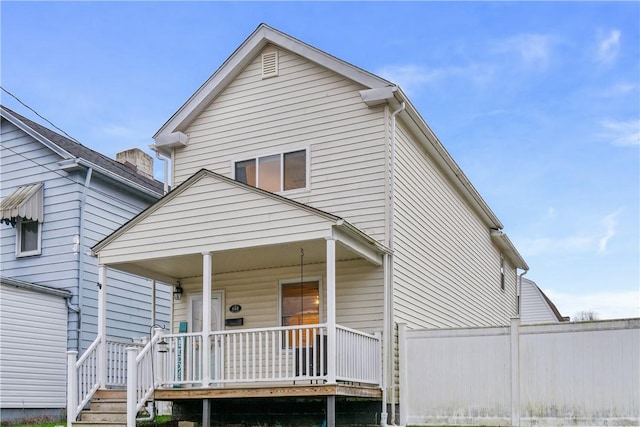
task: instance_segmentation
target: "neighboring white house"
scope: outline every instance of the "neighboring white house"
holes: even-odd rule
[[[98,320],[98,270],[95,258],[90,256],[90,247],[162,196],[164,184],[139,173],[134,167],[117,162],[47,128],[3,106],[0,110],[1,120],[0,161],[0,298],[2,318],[0,325],[0,417],[4,420],[46,414],[59,416],[66,406],[66,350],[84,352],[95,339]],[[131,274],[114,271],[110,275],[112,286],[109,293],[108,336],[111,341],[130,342],[134,338],[149,336],[153,323],[167,324],[169,320],[169,291],[164,284],[154,288],[152,281]]]
[[[517,275],[529,267],[504,233],[500,222],[398,86],[262,24],[155,134],[156,148],[172,159],[172,182],[177,186],[166,196],[93,247],[103,271],[126,271],[169,283],[185,293],[174,305],[168,352],[160,354],[158,378],[152,383],[139,380],[129,392],[139,408],[148,395],[163,400],[202,399],[204,423],[224,412],[226,398],[246,399],[248,408],[256,397],[326,398],[326,425],[335,426],[335,400],[369,399],[378,403],[375,417],[385,422],[397,418],[398,397],[396,340],[398,323],[408,324],[408,329],[507,325],[518,312]],[[130,372],[148,368],[155,347],[147,346]],[[128,425],[133,426],[136,406],[129,408]],[[108,290],[108,278],[101,285]]]
[[[538,286],[534,281],[522,277],[520,287],[520,318],[522,323],[548,323],[569,321],[569,318],[562,316],[556,306]]]

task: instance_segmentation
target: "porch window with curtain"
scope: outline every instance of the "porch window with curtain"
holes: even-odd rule
[[[319,282],[314,281],[312,282],[282,284],[281,301],[281,322],[283,326],[311,325],[320,323],[320,305]],[[301,338],[293,331],[288,331],[289,338],[288,339],[289,345],[294,347],[306,345],[306,334],[303,333]],[[310,336],[311,339],[315,338]]]

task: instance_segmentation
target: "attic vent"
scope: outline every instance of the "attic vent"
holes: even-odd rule
[[[262,79],[266,78],[278,76],[278,51],[275,51],[262,54]]]

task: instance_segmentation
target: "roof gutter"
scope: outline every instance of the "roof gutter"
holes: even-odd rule
[[[460,191],[463,196],[474,208],[489,228],[502,229],[503,225],[486,203],[455,161],[447,151],[428,125],[422,118],[408,98],[399,86],[381,87],[359,91],[361,98],[370,108],[387,103],[393,108],[403,108],[411,119],[406,123],[417,136],[422,145],[453,184]],[[395,122],[395,117],[392,117],[392,126]]]
[[[426,138],[423,144],[447,175],[451,176],[455,185],[461,189],[463,194],[476,208],[490,228],[501,229],[505,227],[503,225],[475,188],[455,161],[446,150],[438,138],[420,115],[400,88],[395,92],[401,102],[405,102],[407,106],[406,110],[414,125]]]
[[[4,277],[0,277],[0,283],[11,286],[33,290],[38,292],[52,295],[67,299],[71,297],[72,294],[68,290],[62,289],[53,288],[24,281],[12,278]]]
[[[119,182],[133,188],[142,193],[158,198],[163,196],[163,194],[150,189],[144,186],[134,182],[95,164],[82,158],[74,158],[65,161],[59,162],[61,169],[65,170],[69,170],[79,166],[90,169],[117,182]]]
[[[525,270],[529,270],[529,266],[517,250],[511,241],[505,233],[500,230],[496,229],[492,229],[490,233],[492,239],[507,257],[512,263],[513,261],[515,267],[521,269]]]

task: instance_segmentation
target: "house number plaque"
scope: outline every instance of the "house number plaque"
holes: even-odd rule
[[[237,313],[241,311],[242,307],[240,305],[236,304],[232,305],[231,305],[229,309],[231,313]]]

